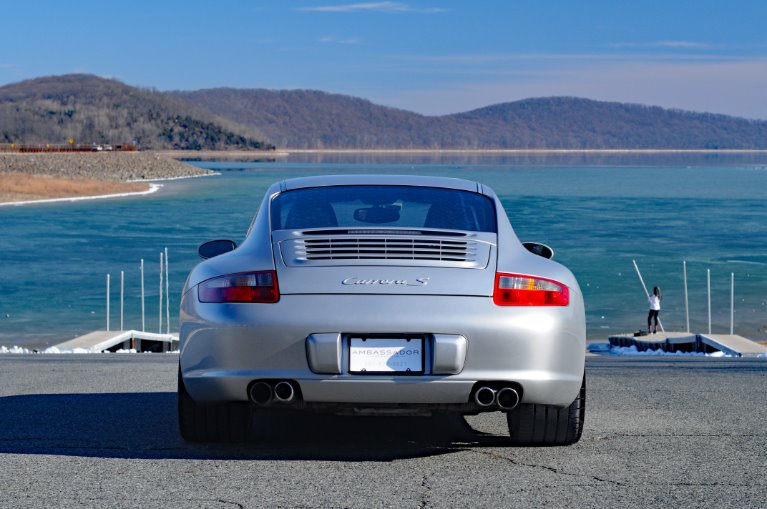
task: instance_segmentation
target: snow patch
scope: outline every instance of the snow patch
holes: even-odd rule
[[[629,356],[678,356],[701,357],[736,357],[727,354],[721,351],[714,352],[709,354],[698,352],[664,351],[660,349],[656,350],[651,350],[639,351],[637,347],[632,345],[627,347],[611,346],[610,343],[593,343],[588,345],[587,350],[592,353],[612,355]]]
[[[8,348],[4,346],[0,346],[0,354],[9,354],[7,353],[16,354],[25,354],[32,353],[30,350],[16,346],[14,346],[10,348]]]
[[[45,349],[40,353],[51,354],[79,354],[92,353],[88,350],[83,348],[67,349],[60,349],[54,346]]]
[[[66,349],[60,349],[54,346],[52,346],[40,351],[17,346],[8,347],[4,346],[0,346],[0,354],[107,354],[112,353],[108,351],[100,352],[93,352],[87,349],[82,348]],[[151,353],[153,352],[139,352],[135,349],[120,349],[113,353],[122,354]],[[172,354],[180,354],[179,350],[172,350],[163,353]]]

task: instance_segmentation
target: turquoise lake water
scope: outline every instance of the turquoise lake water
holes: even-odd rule
[[[359,156],[295,156],[272,163],[194,163],[222,172],[218,176],[166,182],[160,192],[144,197],[6,207],[0,207],[0,345],[45,346],[106,326],[105,294],[107,273],[111,274],[111,327],[119,328],[119,271],[125,271],[125,328],[141,328],[139,261],[145,259],[146,329],[158,331],[159,254],[167,246],[170,262],[171,330],[177,330],[179,294],[188,271],[198,262],[196,248],[200,243],[217,237],[241,241],[268,184],[283,178],[324,173],[388,173],[455,176],[480,181],[498,192],[520,239],[541,241],[555,248],[556,257],[577,275],[586,299],[588,337],[597,338],[645,327],[647,301],[631,261],[635,259],[649,287],[657,285],[664,291],[661,318],[667,331],[685,329],[682,263],[686,259],[692,330],[707,331],[706,270],[711,270],[713,332],[730,331],[730,273],[735,278],[735,332],[751,338],[767,338],[767,156],[676,156],[669,157],[647,156],[473,156],[469,157]]]

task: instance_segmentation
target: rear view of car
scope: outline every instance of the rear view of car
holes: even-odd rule
[[[518,240],[497,196],[482,184],[456,179],[395,176],[331,176],[294,179],[276,183],[268,190],[242,245],[235,249],[231,241],[216,241],[200,247],[206,259],[191,272],[184,290],[181,307],[181,350],[179,370],[179,417],[182,436],[191,441],[240,441],[264,420],[258,417],[285,409],[360,414],[397,414],[506,412],[511,442],[531,444],[572,444],[581,437],[585,408],[585,323],[582,294],[570,270],[544,256],[541,244],[528,249]]]

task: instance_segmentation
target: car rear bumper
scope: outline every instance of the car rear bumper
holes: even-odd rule
[[[185,385],[191,396],[198,401],[244,401],[248,399],[248,387],[255,380],[289,380],[296,384],[305,403],[348,404],[460,405],[469,403],[473,387],[479,382],[513,382],[522,387],[522,403],[537,403],[564,406],[572,402],[580,389],[585,359],[585,328],[581,297],[575,295],[568,307],[498,308],[489,297],[471,297],[364,295],[283,295],[279,303],[258,305],[242,304],[217,305],[199,304],[190,291],[182,302],[181,352],[180,363]],[[417,375],[376,375],[354,374],[349,371],[349,335],[358,333],[393,335],[404,333],[421,335],[424,339],[424,373]]]

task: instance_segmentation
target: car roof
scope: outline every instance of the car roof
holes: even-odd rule
[[[475,192],[488,194],[481,184],[468,180],[453,178],[434,176],[397,175],[369,175],[329,175],[302,177],[284,180],[280,184],[280,191],[284,191],[305,188],[350,185],[396,185],[443,188]]]

